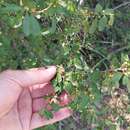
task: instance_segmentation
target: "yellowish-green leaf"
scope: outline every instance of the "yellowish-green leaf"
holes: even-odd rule
[[[112,26],[114,22],[114,15],[110,15],[110,18],[108,22],[109,25]]]
[[[92,23],[89,29],[89,33],[92,34],[96,31],[98,23],[98,21],[96,17],[95,19]]]
[[[97,13],[101,13],[103,8],[100,4],[97,4],[95,8],[95,12]]]
[[[107,25],[108,20],[106,16],[104,16],[99,20],[98,27],[99,31],[103,31]]]

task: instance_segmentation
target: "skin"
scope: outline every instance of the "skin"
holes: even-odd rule
[[[68,117],[72,114],[71,110],[67,108],[63,108],[59,110],[60,111],[54,113],[53,119],[51,119],[47,120],[45,117],[41,117],[38,113],[38,111],[42,108],[46,108],[50,109],[50,107],[47,100],[43,98],[45,95],[49,95],[53,93],[54,93],[53,87],[52,86],[50,82],[53,77],[55,76],[56,72],[56,67],[52,66],[47,69],[43,68],[36,68],[29,70],[21,70],[23,71],[17,70],[9,70],[5,71],[0,74],[0,130],[30,130],[43,126],[54,123],[58,121],[62,120]]]

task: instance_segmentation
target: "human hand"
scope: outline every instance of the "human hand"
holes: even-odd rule
[[[21,70],[23,71],[17,70],[9,70],[5,71],[0,74],[0,130],[30,130],[46,125],[54,123],[70,116],[71,115],[71,111],[67,108],[63,108],[61,109],[57,112],[55,112],[53,118],[48,120],[44,117],[41,117],[38,113],[39,110],[48,106],[48,104],[47,100],[43,99],[44,96],[50,94],[54,92],[52,85],[51,86],[50,81],[54,76],[56,72],[56,67],[53,66],[47,69],[43,68],[39,68],[27,70]]]

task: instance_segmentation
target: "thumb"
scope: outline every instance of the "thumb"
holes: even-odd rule
[[[54,66],[50,66],[52,67],[47,68],[49,69],[41,68],[26,70],[9,70],[5,71],[4,75],[5,74],[6,76],[5,77],[21,86],[22,87],[26,87],[31,86],[37,84],[41,84],[49,82],[55,75],[56,73],[56,67]]]

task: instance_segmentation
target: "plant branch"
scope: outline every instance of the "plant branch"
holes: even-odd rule
[[[121,48],[118,49],[110,54],[106,57],[100,60],[92,69],[93,70],[95,70],[97,66],[98,66],[103,62],[106,60],[110,61],[108,60],[114,55],[120,52],[126,50],[124,49],[129,49],[130,47],[130,45],[126,45],[128,46],[125,46]]]
[[[36,11],[34,12],[40,14],[46,12],[48,9],[52,7],[53,3],[50,3],[48,7],[38,11]]]
[[[113,8],[113,10],[116,10],[122,7],[130,4],[130,0],[129,2],[125,2]]]

